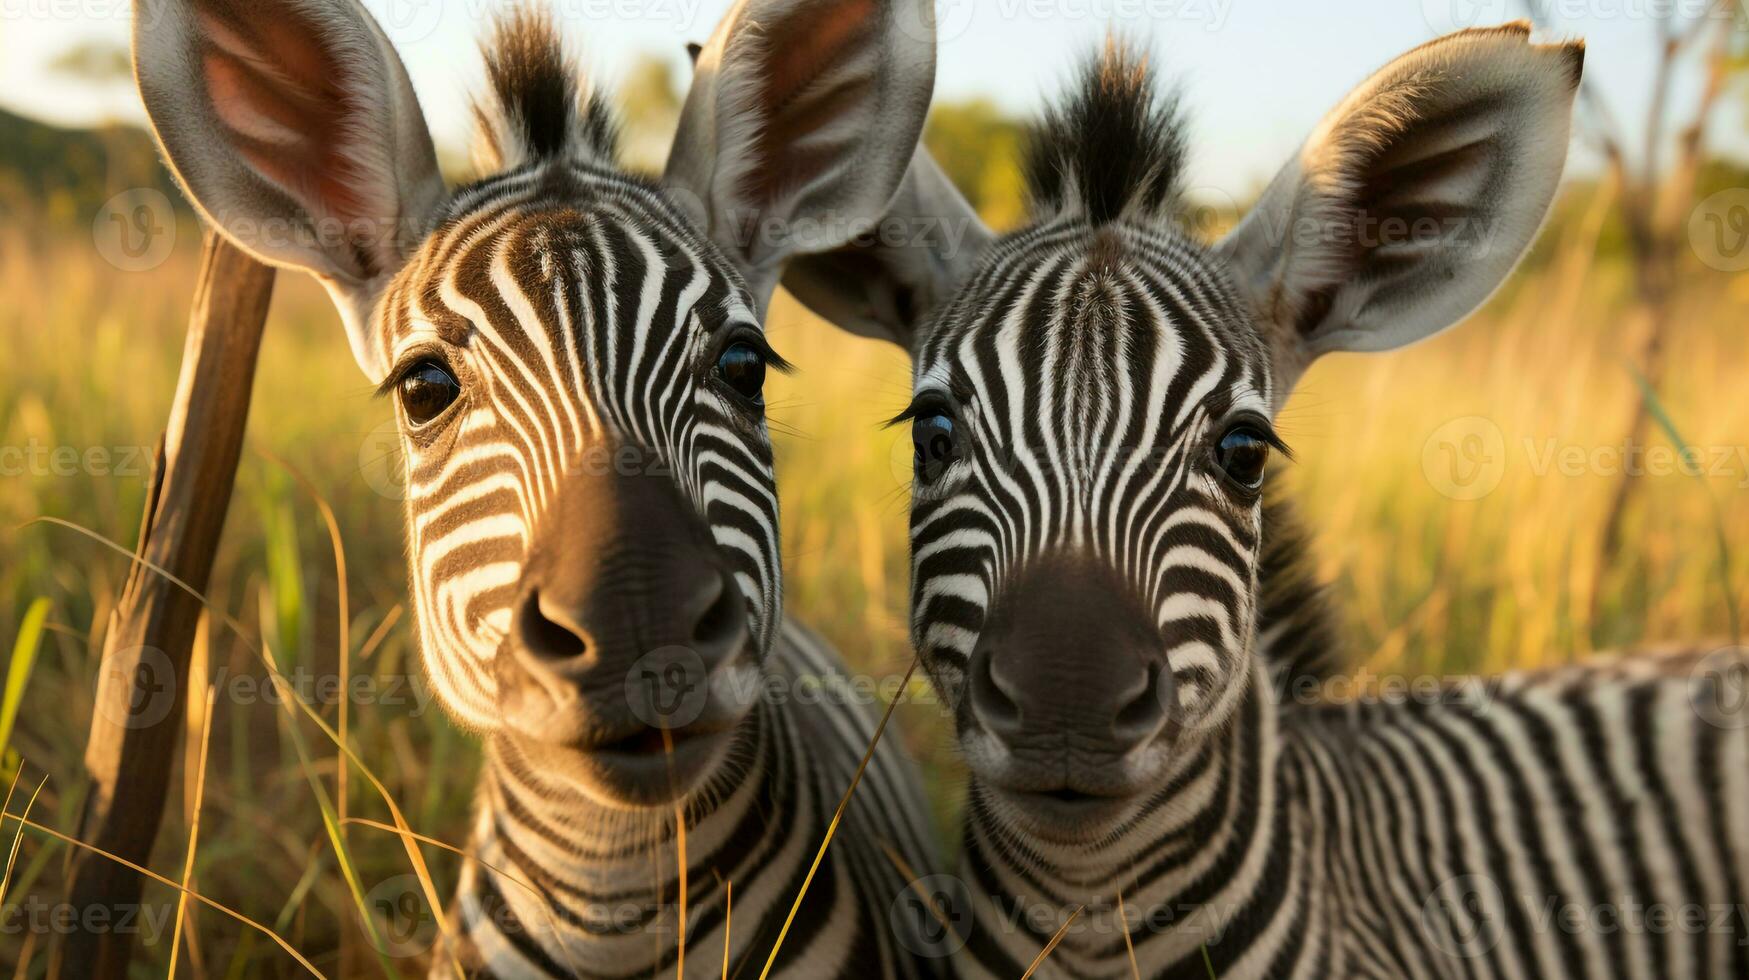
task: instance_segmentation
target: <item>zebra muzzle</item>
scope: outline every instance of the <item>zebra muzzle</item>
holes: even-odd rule
[[[624,803],[662,802],[688,790],[719,761],[751,704],[737,678],[757,669],[750,606],[693,509],[666,476],[606,473],[577,478],[565,486],[530,552],[499,666],[499,698],[508,731],[524,743],[525,752],[571,766],[585,781]]]
[[[1058,553],[1034,560],[1008,583],[987,617],[969,664],[969,709],[960,720],[968,761],[983,782],[1018,807],[1077,821],[1110,810],[1150,788],[1169,728],[1170,673],[1164,666],[1165,641],[1142,605],[1108,565],[1094,558]]]

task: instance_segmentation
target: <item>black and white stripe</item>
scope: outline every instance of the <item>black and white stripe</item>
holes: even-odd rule
[[[470,853],[454,911],[464,941],[457,954],[472,976],[644,977],[674,973],[679,949],[679,844],[672,812],[609,810],[566,779],[562,757],[529,755],[515,742],[490,743]],[[731,976],[759,976],[808,871],[826,828],[873,734],[874,722],[859,705],[827,697],[780,705],[761,701],[738,731],[727,763],[686,800],[687,977],[720,977],[727,932]],[[774,977],[923,977],[945,966],[909,949],[892,908],[915,870],[928,867],[935,848],[912,767],[894,743],[883,740],[782,945]],[[793,690],[805,680],[829,691],[844,674],[836,654],[809,631],[785,624],[766,666],[766,678]],[[439,957],[432,975],[450,975],[448,960]]]
[[[769,646],[781,609],[777,502],[768,437],[714,387],[700,382],[695,365],[717,340],[735,331],[760,329],[753,307],[729,266],[692,231],[656,188],[589,161],[541,161],[459,191],[439,228],[391,288],[382,307],[402,361],[435,344],[456,352],[469,377],[456,419],[434,437],[409,431],[409,523],[416,605],[425,641],[462,653],[431,665],[442,701],[465,725],[491,731],[498,703],[492,664],[508,630],[524,554],[557,487],[577,468],[612,466],[615,447],[633,442],[655,458],[638,464],[672,476],[733,562],[735,579],[751,605],[761,646]]]
[[[760,971],[875,730],[870,706],[841,698],[795,701],[758,699],[763,684],[847,692],[840,660],[816,637],[783,622],[777,499],[766,427],[699,374],[724,336],[760,328],[756,305],[737,272],[657,187],[611,167],[610,123],[569,120],[572,136],[539,141],[524,132],[542,124],[533,92],[561,60],[541,20],[511,22],[492,53],[497,104],[481,110],[488,159],[522,162],[457,192],[380,306],[396,363],[440,346],[464,377],[456,416],[434,432],[408,425],[410,556],[421,638],[438,693],[455,717],[486,736],[487,752],[470,855],[455,908],[459,957],[475,976],[639,977],[674,971],[679,954],[681,874],[686,875],[688,976],[719,976],[727,932],[731,970]],[[760,667],[744,669],[729,682],[753,686],[755,703],[719,767],[683,799],[687,868],[681,869],[674,807],[628,807],[602,799],[571,773],[574,750],[501,733],[498,683],[525,558],[560,487],[580,468],[606,465],[623,445],[636,445],[641,464],[671,476],[704,523],[748,603]],[[879,748],[783,945],[775,975],[912,977],[935,969],[900,945],[887,911],[909,880],[904,868],[932,868],[934,849],[912,767],[891,735]],[[434,975],[449,974],[447,952],[433,964]]]
[[[670,159],[660,180],[632,177],[615,166],[616,125],[565,53],[550,19],[517,9],[485,47],[488,90],[477,104],[476,183],[447,185],[411,81],[388,36],[356,0],[141,0],[134,23],[140,93],[168,162],[211,226],[261,261],[314,274],[329,291],[364,376],[394,398],[408,466],[409,566],[421,657],[443,706],[487,745],[476,827],[454,919],[456,940],[434,958],[440,975],[458,958],[481,976],[652,976],[690,952],[688,976],[718,976],[723,956],[760,973],[874,732],[874,706],[821,642],[783,623],[778,508],[762,390],[767,366],[779,366],[761,325],[783,263],[806,250],[835,248],[862,232],[896,192],[923,125],[933,79],[933,21],[927,0],[738,0],[700,53]],[[913,976],[935,973],[940,961],[910,951],[890,914],[911,876],[935,867],[913,771],[890,733],[874,757],[775,962],[782,976]],[[653,676],[675,695],[701,694],[699,710],[683,718],[647,688]],[[683,882],[688,947],[679,947]]]
[[[1038,130],[1027,162],[1033,221],[1008,237],[969,238],[974,252],[852,256],[877,282],[832,292],[820,266],[797,275],[797,292],[841,325],[898,339],[916,358],[910,422],[918,455],[911,514],[913,641],[951,705],[970,777],[962,866],[959,976],[1019,978],[1076,914],[1034,977],[1737,977],[1749,969],[1749,654],[1692,649],[1495,678],[1428,679],[1406,694],[1337,686],[1345,662],[1288,510],[1264,501],[1261,447],[1283,449],[1271,421],[1310,360],[1331,350],[1386,350],[1448,327],[1488,295],[1532,238],[1559,180],[1583,46],[1533,44],[1520,24],[1458,33],[1409,52],[1366,81],[1326,119],[1229,238],[1205,248],[1176,229],[1173,189],[1185,144],[1173,101],[1159,94],[1140,59],[1112,44]],[[896,218],[973,218],[925,159],[894,206]]]

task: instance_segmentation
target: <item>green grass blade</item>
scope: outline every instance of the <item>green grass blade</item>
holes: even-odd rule
[[[0,695],[0,761],[0,779],[10,779],[13,764],[9,758],[10,738],[38,652],[44,625],[50,606],[50,600],[44,597],[34,600],[27,610],[16,638],[7,671],[4,690]]]
[[[1704,473],[1692,473],[1703,484],[1711,509],[1715,534],[1718,569],[1733,644],[1741,646],[1742,641],[1740,615],[1731,581],[1731,552],[1724,514],[1711,487],[1706,485]],[[1639,370],[1632,370],[1632,375],[1652,417],[1685,459],[1692,457],[1693,451],[1681,434],[1662,401]]]
[[[324,871],[326,863],[318,857],[310,862],[282,906],[274,925],[275,931],[284,932],[290,929],[297,911]]]
[[[302,770],[316,799],[323,824],[339,868],[356,905],[371,945],[386,977],[393,979],[399,975],[387,955],[387,946],[378,932],[357,870],[340,828],[334,806],[318,773],[295,714],[286,717],[284,728],[295,749]],[[276,673],[269,676],[285,698],[297,698],[295,694]]]

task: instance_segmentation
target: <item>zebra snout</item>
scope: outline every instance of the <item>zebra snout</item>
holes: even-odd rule
[[[749,645],[749,615],[737,585],[724,573],[685,580],[609,578],[580,591],[565,580],[539,578],[527,585],[512,617],[509,664],[499,668],[500,703],[510,735],[522,744],[523,755],[573,779],[600,798],[631,806],[666,806],[716,772],[750,707],[738,662]]]
[[[581,682],[591,671],[621,672],[650,651],[676,646],[693,652],[707,670],[723,664],[741,649],[747,634],[747,611],[736,585],[720,572],[690,582],[658,584],[623,582],[614,587],[591,591],[581,600],[565,597],[563,588],[544,589],[530,583],[519,601],[512,622],[513,639],[525,665],[532,670],[570,676]]]
[[[1004,593],[983,628],[970,665],[969,693],[971,713],[980,726],[1004,745],[1009,788],[1031,792],[1068,791],[1102,795],[1127,793],[1127,759],[1166,729],[1169,673],[1164,670],[1162,638],[1142,605],[1105,564],[1067,555],[1034,562]]]
[[[751,648],[752,626],[748,603],[695,513],[666,477],[607,473],[572,480],[542,524],[524,566],[499,673],[505,720],[524,737],[563,744],[584,751],[662,751],[674,735],[721,732],[737,724],[746,706],[712,686]]]

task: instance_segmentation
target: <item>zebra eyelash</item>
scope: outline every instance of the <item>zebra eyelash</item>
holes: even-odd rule
[[[742,324],[734,324],[714,335],[707,335],[708,344],[703,348],[705,355],[698,364],[696,378],[698,390],[720,403],[725,412],[725,420],[743,436],[770,445],[771,407],[762,397],[758,402],[750,402],[742,395],[731,388],[717,376],[716,366],[723,353],[736,344],[746,344],[754,348],[764,360],[766,371],[789,375],[795,371],[794,366],[775,351],[759,329]]]
[[[1291,462],[1296,460],[1295,453],[1274,428],[1270,420],[1261,413],[1247,410],[1223,419],[1219,425],[1210,427],[1213,442],[1217,444],[1223,435],[1234,428],[1243,425],[1252,428],[1265,444]]]
[[[916,395],[908,406],[898,414],[881,424],[883,429],[890,428],[936,414],[942,414],[954,419],[958,419],[957,399],[952,395],[936,391],[928,391]]]
[[[457,370],[452,360],[442,348],[433,344],[422,344],[406,351],[391,368],[384,379],[373,391],[372,399],[386,398],[394,393],[409,371],[423,363],[436,362],[460,382],[464,380],[461,372]]]
[[[795,366],[776,351],[761,331],[744,325],[737,325],[725,331],[719,336],[714,338],[708,349],[708,356],[704,359],[707,375],[710,369],[727,349],[737,343],[746,343],[755,348],[764,359],[767,370],[790,376],[796,371]]]

